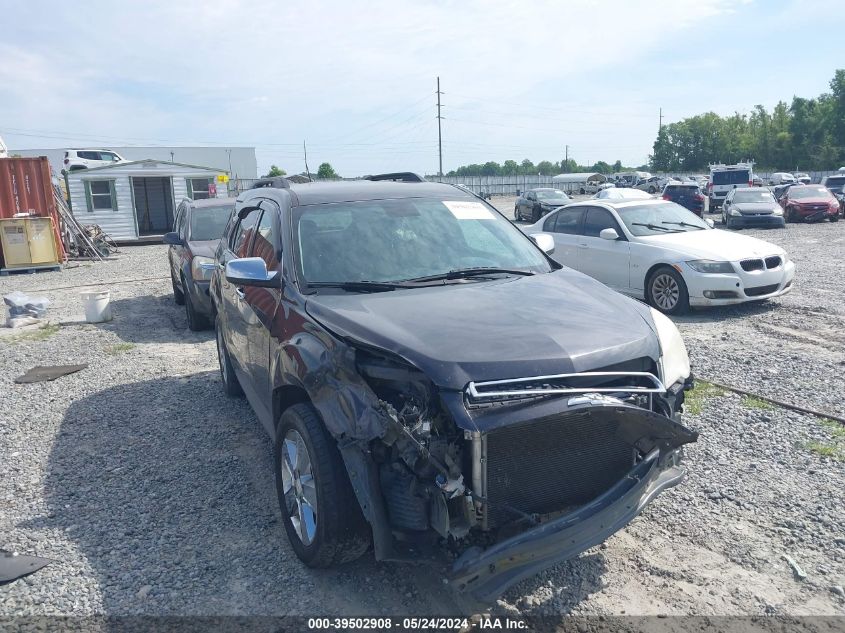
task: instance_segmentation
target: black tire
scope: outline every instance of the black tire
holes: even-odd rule
[[[579,189],[580,195],[584,195],[586,194],[586,190],[583,188]]]
[[[645,290],[647,302],[656,309],[666,314],[673,315],[685,314],[689,309],[689,297],[687,287],[681,275],[675,270],[668,266],[661,266],[651,273],[646,281]],[[673,280],[675,289],[675,302],[671,304],[672,286],[667,279]]]
[[[786,221],[789,223],[796,223],[798,222],[798,218],[796,217],[795,210],[791,208],[788,208],[786,214]]]
[[[202,331],[207,329],[210,327],[210,323],[207,317],[198,313],[197,312],[191,298],[190,293],[189,293],[184,296],[184,301],[188,326],[191,331]]]
[[[185,300],[185,296],[182,290],[179,289],[177,285],[174,277],[171,270],[171,280],[174,298],[175,303],[178,305],[184,305]]]
[[[839,220],[839,216],[837,215],[833,216],[832,216],[829,218],[830,222],[836,222]]]
[[[362,513],[335,441],[329,434],[313,405],[301,403],[288,408],[279,419],[274,450],[274,465],[278,500],[286,532],[291,545],[298,558],[309,567],[326,568],[353,561],[368,551],[372,539],[369,527]],[[307,453],[311,478],[306,484],[304,472],[295,484],[292,479],[286,495],[282,460],[288,452],[287,442],[296,446],[297,467],[292,472],[299,472],[302,454],[299,440],[303,440]],[[292,519],[294,513],[299,517],[311,517],[313,522],[305,521],[314,529],[303,528],[307,536],[301,537]],[[313,514],[305,510],[298,512],[299,507],[309,508],[313,507]]]
[[[539,208],[535,207],[532,210],[531,220],[532,224],[538,222],[541,216],[541,214]]]
[[[519,205],[515,205],[514,212],[514,219],[515,221],[519,221],[522,219],[520,214]]]
[[[229,397],[238,397],[243,395],[243,391],[234,370],[228,351],[225,346],[219,314],[215,322],[216,338],[219,364],[224,391]]]
[[[656,189],[653,187],[649,187],[648,189],[648,193],[650,194],[654,194],[656,193]]]

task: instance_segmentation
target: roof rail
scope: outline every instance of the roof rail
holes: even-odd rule
[[[372,181],[384,181],[407,182],[414,182],[416,183],[425,182],[424,178],[417,174],[412,172],[396,172],[394,173],[390,173],[364,176],[362,179]]]
[[[251,188],[253,189],[260,188],[269,188],[290,189],[290,184],[288,180],[283,177],[275,177],[263,178],[256,181]]]

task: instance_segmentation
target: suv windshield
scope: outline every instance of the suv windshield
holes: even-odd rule
[[[535,272],[549,272],[552,268],[539,249],[506,219],[481,201],[413,198],[311,205],[294,208],[292,218],[298,257],[298,272],[306,283],[397,282],[472,268],[497,268]]]
[[[200,241],[220,239],[221,238],[232,211],[232,205],[227,206],[221,206],[194,208],[191,213],[190,234],[189,240],[193,241]]]
[[[694,214],[678,204],[668,202],[664,203],[647,203],[615,209],[630,232],[636,236],[649,236],[677,232],[696,231],[710,228],[708,224]]]
[[[745,169],[738,169],[740,170],[718,171],[712,173],[711,178],[713,185],[731,185],[747,183],[752,180],[752,178],[749,170]]]
[[[549,200],[562,199],[567,200],[568,196],[563,192],[559,190],[552,191],[538,191],[536,192],[538,200]]]
[[[774,198],[770,191],[763,189],[764,190],[744,191],[737,191],[734,193],[733,200],[734,203],[775,203]]]
[[[821,197],[826,198],[832,197],[831,192],[826,187],[818,186],[803,186],[790,188],[788,196],[792,199],[800,199]]]

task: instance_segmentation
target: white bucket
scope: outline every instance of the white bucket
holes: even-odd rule
[[[84,306],[86,321],[90,323],[98,323],[112,320],[112,313],[110,303],[110,291],[85,292],[81,293]]]

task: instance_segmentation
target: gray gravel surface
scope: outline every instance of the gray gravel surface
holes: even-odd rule
[[[183,311],[171,301],[164,246],[127,248],[113,261],[52,273],[0,278],[0,291],[41,289],[51,301],[50,320],[62,324],[55,332],[0,334],[0,548],[53,558],[58,561],[24,580],[0,588],[0,614],[398,614],[469,613],[475,606],[452,596],[431,568],[375,563],[370,556],[336,571],[313,571],[300,564],[286,541],[275,499],[270,443],[246,402],[222,396],[212,334],[189,332]],[[832,429],[813,417],[749,402],[736,395],[712,393],[687,420],[702,436],[687,452],[688,480],[662,496],[626,529],[574,561],[564,563],[512,589],[491,609],[512,614],[695,614],[845,614],[845,599],[834,589],[845,584],[845,464],[807,448],[836,442]],[[795,293],[764,305],[696,313],[679,321],[698,374],[841,413],[843,296],[842,240],[845,224],[802,226],[758,235],[785,246],[799,267]],[[100,325],[83,324],[79,288],[56,289],[90,282],[112,290],[115,321]],[[34,365],[88,362],[89,369],[47,384],[15,385],[12,379]],[[784,554],[801,566],[808,578],[797,581]]]

